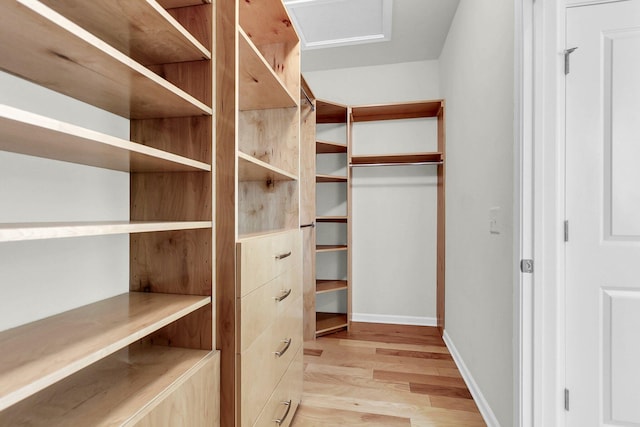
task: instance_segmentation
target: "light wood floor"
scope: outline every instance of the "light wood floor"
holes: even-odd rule
[[[338,426],[366,426],[371,427],[486,426],[443,341],[435,328],[361,323],[354,323],[350,332],[338,332],[304,344],[304,391],[302,402],[293,419],[291,427]]]

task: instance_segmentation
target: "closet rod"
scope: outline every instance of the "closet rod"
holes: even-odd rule
[[[311,111],[315,111],[315,106],[306,92],[302,86],[301,85],[300,89],[302,93],[311,107]]]
[[[391,162],[387,163],[378,163],[356,164],[350,164],[349,167],[365,167],[388,166],[405,166],[428,165],[442,165],[444,161],[425,161],[423,162],[416,162],[394,163]]]

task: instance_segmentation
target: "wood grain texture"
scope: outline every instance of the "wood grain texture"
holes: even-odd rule
[[[316,99],[317,113],[316,119],[318,124],[347,123],[348,112],[348,108],[347,106],[330,101],[319,99],[317,101]]]
[[[289,229],[297,229],[299,225],[299,187],[297,181],[280,181],[264,182],[250,181],[238,183],[238,232],[240,236],[255,233],[264,233],[276,230]]]
[[[316,167],[316,110],[310,105],[306,102],[301,102],[300,115],[300,217],[301,224],[308,224],[313,222],[316,215],[316,187],[315,183]]]
[[[316,231],[316,227],[308,227],[303,229],[303,241],[302,245],[303,263],[303,323],[303,337],[304,341],[315,339],[316,323],[315,310],[316,312],[316,276],[315,251]]]
[[[327,335],[305,343],[305,377],[303,400],[293,421],[292,427],[360,425],[386,426],[398,421],[413,426],[486,426],[453,362],[448,360],[417,358],[401,350],[429,353],[433,346],[423,343],[421,336],[440,339],[437,328],[396,325],[363,324],[354,322],[351,329],[357,332],[369,334],[371,340],[360,340],[343,337],[347,332]],[[403,343],[392,343],[399,340],[393,335],[401,335]],[[389,349],[389,353],[377,352],[378,348]],[[373,336],[381,337],[381,341],[373,341]]]
[[[239,2],[239,22],[240,26],[254,42],[257,45],[277,43],[284,41],[298,42],[298,37],[287,11],[283,4],[280,0],[263,0],[259,1],[243,1]],[[299,75],[299,68],[297,72]]]
[[[0,3],[0,38],[4,41],[0,46],[0,54],[3,69],[44,86],[124,117],[139,118],[171,117],[212,114],[212,109],[183,90],[162,79],[151,71],[40,3],[26,0],[24,5],[14,1]],[[23,52],[32,52],[28,56]],[[25,32],[31,36],[24,37]]]
[[[281,169],[275,167],[270,164],[254,158],[242,152],[238,152],[238,177],[239,181],[262,181],[267,185],[274,181],[288,181],[297,180],[297,176],[291,174]]]
[[[197,417],[206,414],[199,409],[212,408],[215,403],[214,384],[208,385],[212,381],[217,382],[217,371],[214,363],[219,354],[204,351],[134,344],[128,348],[124,349],[61,381],[39,393],[3,411],[0,417],[0,426],[6,427],[19,425],[42,426],[81,426],[134,425],[136,420],[141,419],[179,401],[183,413]],[[191,394],[194,390],[185,390],[183,385],[206,379],[204,386],[208,396],[204,399],[204,393],[199,392],[200,400],[193,396],[184,402],[184,392]],[[136,425],[149,425],[144,422]],[[205,425],[201,422],[192,425]],[[173,425],[159,423],[154,425]]]
[[[0,105],[0,127],[1,131],[0,150],[51,159],[128,172],[152,172],[166,171],[173,172],[184,171],[211,170],[210,161],[206,163],[108,135],[4,105]]]
[[[211,302],[210,297],[141,293],[132,292],[108,299],[22,326],[5,331],[0,334],[0,348],[12,350],[0,353],[0,410],[5,408],[82,369]]]
[[[42,0],[43,3],[133,59],[145,65],[189,61],[204,59],[211,59],[211,52],[206,48],[163,8],[155,0],[141,1],[132,1],[86,2],[82,0],[70,0],[64,1]]]
[[[299,177],[300,145],[299,139],[300,129],[300,116],[297,108],[279,108],[266,110],[244,111],[239,113],[238,122],[239,132],[238,137],[239,151],[287,172],[295,177]]]
[[[354,122],[403,119],[427,117],[437,117],[443,104],[443,100],[434,100],[432,101],[421,101],[372,105],[354,106],[351,107],[351,120]]]
[[[316,312],[316,336],[318,336],[329,333],[333,332],[339,329],[346,328],[347,324],[347,315],[342,313],[330,313]]]

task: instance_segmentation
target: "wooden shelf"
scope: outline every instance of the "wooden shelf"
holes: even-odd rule
[[[64,17],[39,2],[20,3],[16,1],[2,1],[0,5],[0,14],[3,18],[3,23],[0,27],[0,64],[4,70],[51,89],[124,117],[135,119],[208,115],[212,115],[212,108],[157,75]]]
[[[412,102],[393,104],[369,105],[352,107],[351,112],[351,121],[356,122],[385,120],[404,119],[430,117],[436,117],[440,111],[443,105],[443,100],[435,100],[431,101],[426,101]]]
[[[345,176],[340,176],[324,175],[318,174],[320,175],[316,175],[316,182],[319,183],[326,183],[339,182],[337,183],[343,182],[347,182],[347,177]]]
[[[4,105],[0,105],[0,150],[57,160],[128,172],[167,172],[190,171],[212,171],[208,164],[122,139]]]
[[[348,246],[346,245],[316,245],[316,253],[327,252],[344,251],[348,250]]]
[[[347,148],[346,144],[324,141],[316,141],[316,154],[342,153],[347,153]]]
[[[299,39],[288,13],[281,0],[263,0],[259,1],[239,1],[239,21],[241,29],[251,38],[256,45],[271,44],[275,44],[287,42],[299,43]]]
[[[348,109],[347,106],[323,100],[316,100],[316,123],[320,124],[343,123],[347,123],[347,113]]]
[[[351,155],[351,165],[374,165],[379,164],[383,165],[404,164],[427,163],[437,163],[442,162],[443,158],[442,153],[436,152],[429,153],[411,153],[397,154],[375,155]]]
[[[129,347],[119,351],[112,355],[3,411],[0,417],[0,427],[23,425],[67,425],[71,426],[94,425],[122,425],[164,396],[168,390],[174,389],[190,377],[191,371],[199,369],[215,354],[209,351],[138,344],[134,344]]]
[[[46,5],[136,61],[146,65],[170,63],[211,59],[211,51],[206,48],[162,7],[155,0],[114,2],[115,1],[57,0],[39,0]]]
[[[329,333],[345,328],[347,328],[348,324],[347,315],[343,313],[330,313],[316,312],[316,336],[317,336]]]
[[[0,223],[0,242],[5,242],[63,238],[97,236],[104,235],[157,232],[211,228],[213,221],[173,221],[169,222],[133,221],[104,221],[102,222],[76,222],[22,223]]]
[[[210,4],[212,0],[157,0],[158,3],[163,7],[167,9],[174,8],[182,7],[199,5],[204,4]]]
[[[0,348],[11,350],[0,352],[0,411],[98,361],[163,327],[210,303],[211,297],[131,292],[82,307],[0,333]]]
[[[346,216],[322,216],[316,218],[316,222],[319,223],[347,223],[348,221],[348,217]]]
[[[239,181],[293,181],[297,180],[297,176],[259,160],[242,152],[238,152],[238,171]]]
[[[297,107],[298,103],[297,98],[292,95],[264,58],[260,52],[242,29],[239,29],[239,63],[241,64],[239,72],[239,109],[242,111],[260,109]]]
[[[333,292],[341,290],[345,290],[348,288],[348,284],[347,280],[325,280],[317,279],[316,282],[316,294],[320,294],[324,293]]]

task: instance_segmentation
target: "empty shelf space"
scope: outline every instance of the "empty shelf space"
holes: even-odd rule
[[[324,141],[316,141],[316,154],[341,153],[347,153],[347,148],[346,144]]]
[[[345,176],[339,176],[327,175],[319,174],[317,175],[316,176],[316,182],[319,183],[323,183],[342,182],[347,182],[347,177]]]
[[[211,52],[206,48],[162,7],[155,0],[114,2],[115,1],[57,0],[39,0],[43,3],[138,62],[147,65],[211,59]]]
[[[211,297],[131,292],[88,305],[0,333],[0,348],[12,350],[0,353],[0,411],[96,362],[210,303]]]
[[[320,253],[321,252],[327,252],[344,251],[348,250],[348,246],[346,245],[316,245],[316,252]]]
[[[125,221],[104,221],[102,222],[69,222],[27,223],[0,223],[0,242],[10,242],[32,240],[65,238],[120,234],[155,232],[212,228],[212,221],[182,221],[160,222]]]
[[[316,218],[316,222],[319,223],[347,223],[348,221],[348,217],[346,216],[321,216]]]
[[[128,172],[211,171],[211,166],[201,162],[98,132],[0,104],[0,150],[63,161]]]
[[[239,75],[239,109],[242,111],[260,109],[295,107],[298,105],[297,98],[292,96],[283,83],[266,61],[260,52],[243,31],[239,28],[239,62],[240,66]]]
[[[318,279],[316,282],[316,294],[319,294],[336,291],[348,289],[348,282],[345,280],[322,280]]]
[[[432,101],[422,101],[393,104],[354,106],[351,110],[351,121],[356,122],[384,120],[404,119],[428,117],[437,117],[443,105],[443,100],[434,100]]]
[[[442,162],[443,158],[442,153],[436,152],[429,153],[405,153],[401,154],[371,155],[351,155],[351,165],[382,165],[405,164],[437,164]]]
[[[48,88],[124,117],[135,119],[208,115],[212,115],[212,108],[177,87],[41,3],[33,0],[0,1],[0,14],[3,18],[3,23],[0,27],[0,38],[3,42],[0,46],[0,67],[6,71]]]
[[[342,329],[347,328],[348,324],[347,315],[343,313],[330,313],[316,312],[316,336],[317,336],[333,332]]]
[[[298,180],[296,176],[292,174],[253,157],[242,152],[238,152],[238,171],[239,181],[293,181]]]
[[[123,425],[136,415],[144,414],[145,408],[153,408],[155,402],[162,398],[167,391],[174,389],[185,381],[215,354],[209,351],[146,345],[142,344],[134,344],[100,361],[3,411],[0,417],[0,427],[6,427],[20,425],[73,425],[77,426],[88,425]]]
[[[316,123],[320,124],[337,123],[347,123],[347,106],[327,101],[321,100],[316,100]]]

